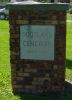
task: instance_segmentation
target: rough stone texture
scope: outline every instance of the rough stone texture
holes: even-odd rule
[[[19,12],[11,11],[10,14],[9,18],[10,30],[10,49],[11,65],[12,83],[13,92],[16,93],[30,93],[35,94],[53,92],[62,92],[64,90],[65,74],[65,59],[66,49],[65,51],[66,45],[66,12],[64,11],[59,12],[57,11],[51,11],[41,12],[33,11],[32,9],[32,12],[18,11]],[[20,25],[23,24],[29,24],[27,23],[34,24],[45,24],[54,25],[56,26],[55,43],[55,48],[54,57],[55,55],[54,61],[44,61],[38,60],[40,61],[34,60],[21,60],[20,57]]]

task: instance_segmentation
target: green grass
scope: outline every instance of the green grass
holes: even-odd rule
[[[36,99],[41,100],[72,100],[72,93],[67,91],[66,91],[64,95],[60,96],[55,96],[57,95],[49,96],[51,95],[47,96],[31,96],[27,95],[29,96],[24,95],[18,96],[14,96],[12,92],[11,81],[11,75],[10,71],[11,73],[10,64],[10,58],[9,43],[9,32],[8,25],[8,21],[0,21],[0,100],[38,100]],[[72,23],[68,23],[67,26],[67,40],[66,45],[67,43],[66,52],[66,78],[70,80],[72,80],[72,32],[71,27],[72,29]],[[69,14],[68,16],[70,16]]]
[[[72,81],[72,23],[68,22],[70,23],[67,23],[67,36],[66,40],[67,38],[66,45],[66,60],[67,58],[66,63],[66,78]],[[67,18],[68,20],[72,20],[72,14],[67,14]]]
[[[67,13],[69,14],[67,14],[67,19],[70,20],[72,20],[72,14]]]
[[[17,100],[19,99],[15,97],[14,98],[12,93],[11,90],[12,92],[11,86],[11,82],[10,67],[10,59],[9,44],[9,32],[8,25],[8,21],[0,21],[0,100]]]
[[[72,81],[72,23],[67,23],[67,36],[66,40],[67,38],[66,45],[66,60],[67,58],[66,63],[66,78]]]

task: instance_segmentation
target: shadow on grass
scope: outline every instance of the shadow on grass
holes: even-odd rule
[[[72,84],[66,81],[65,84],[65,89],[64,93],[60,94],[62,93],[56,93],[52,94],[54,93],[50,94],[50,93],[46,95],[24,95],[22,94],[21,96],[21,94],[17,96],[20,96],[20,100],[72,100]]]
[[[72,60],[66,59],[66,66],[70,69],[72,69]]]

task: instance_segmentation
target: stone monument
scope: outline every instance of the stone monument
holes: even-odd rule
[[[64,91],[65,75],[65,67],[66,49],[66,11],[69,7],[69,4],[67,3],[43,3],[31,1],[24,1],[22,2],[17,2],[8,4],[8,7],[10,11],[9,14],[10,33],[10,49],[11,65],[11,69],[12,85],[13,93],[20,93],[37,94],[41,94],[51,92],[62,92]]]

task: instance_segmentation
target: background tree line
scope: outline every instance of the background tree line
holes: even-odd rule
[[[39,1],[39,2],[54,2],[55,0],[34,0],[34,1]],[[9,2],[12,1],[12,0],[0,0],[0,2]],[[15,1],[24,1],[24,0],[15,0]],[[14,1],[14,0],[13,0]],[[57,1],[58,1],[58,0]]]
[[[34,0],[34,1],[39,1],[39,2],[54,2],[54,1],[57,1],[58,2],[58,1],[62,1],[63,2],[64,1],[64,2],[70,2],[71,1],[72,2],[72,0]],[[0,2],[9,2],[12,1],[12,0],[0,0]],[[15,0],[15,1],[24,1],[24,0]],[[14,1],[14,0],[13,0]],[[25,0],[26,1],[26,0]]]
[[[9,2],[11,0],[0,0],[0,2]]]

